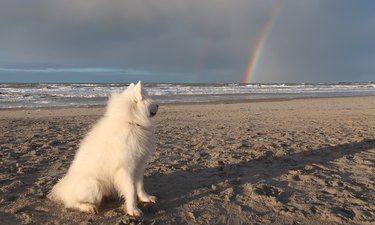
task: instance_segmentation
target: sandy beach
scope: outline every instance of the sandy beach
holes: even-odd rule
[[[257,102],[175,105],[162,105],[155,119],[157,124],[155,153],[146,170],[145,179],[146,190],[158,197],[158,203],[140,206],[145,215],[139,219],[127,218],[121,208],[122,202],[119,198],[106,199],[102,204],[97,215],[88,215],[65,209],[60,205],[45,198],[50,189],[67,170],[81,139],[95,122],[104,112],[104,108],[65,108],[0,110],[0,224],[232,224],[375,224],[375,96],[373,97],[323,98]]]

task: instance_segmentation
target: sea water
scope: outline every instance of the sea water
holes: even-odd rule
[[[151,97],[158,103],[185,103],[226,101],[224,102],[253,100],[262,99],[288,99],[312,97],[362,96],[375,96],[375,82],[367,83],[338,83],[328,84],[324,83],[314,84],[307,84],[303,83],[297,84],[194,84],[143,84]],[[0,84],[0,108],[29,108],[67,106],[81,106],[104,105],[111,93],[122,91],[129,84],[24,84],[20,84]]]

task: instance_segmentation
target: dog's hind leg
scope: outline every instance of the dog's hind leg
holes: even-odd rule
[[[79,210],[79,211],[90,214],[96,214],[98,213],[98,209],[97,208],[94,204],[86,203],[77,203],[71,207]]]
[[[67,208],[72,208],[90,214],[97,214],[98,210],[97,206],[99,205],[102,199],[103,195],[100,187],[99,182],[94,179],[83,179],[79,181],[71,184],[71,192],[67,191],[66,195],[64,199],[64,202]]]
[[[121,169],[115,174],[114,179],[115,186],[121,196],[125,197],[125,203],[126,213],[131,216],[139,217],[142,215],[142,211],[137,207],[137,197],[134,179],[134,175],[131,174],[123,169]]]

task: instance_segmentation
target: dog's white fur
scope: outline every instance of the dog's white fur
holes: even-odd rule
[[[143,175],[146,164],[153,152],[154,134],[154,126],[151,117],[157,113],[158,106],[150,101],[140,82],[136,85],[132,84],[122,93],[114,93],[109,99],[105,115],[98,122],[87,135],[82,142],[67,173],[53,188],[48,196],[52,200],[62,202],[65,207],[77,209],[83,212],[90,213],[98,213],[98,207],[103,197],[117,192],[121,196],[125,197],[125,209],[127,213],[132,216],[140,216],[142,212],[137,206],[137,198],[143,202],[156,202],[156,197],[150,195],[145,192],[143,184]]]

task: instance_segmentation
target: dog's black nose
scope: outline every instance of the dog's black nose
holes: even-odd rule
[[[159,108],[159,106],[160,105],[156,104],[156,107]]]

